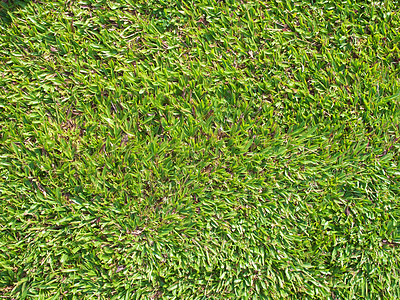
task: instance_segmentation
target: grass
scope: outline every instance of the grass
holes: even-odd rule
[[[11,299],[400,299],[400,33],[400,1],[224,1],[116,0],[44,1],[0,3],[0,296]]]

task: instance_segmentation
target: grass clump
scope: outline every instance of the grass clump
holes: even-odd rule
[[[0,295],[5,298],[28,299],[167,299],[171,298],[192,299],[290,298],[319,299],[400,299],[400,224],[400,144],[399,69],[400,17],[398,1],[371,2],[367,1],[177,1],[87,0],[81,1],[35,1],[15,4],[1,2],[0,43]]]

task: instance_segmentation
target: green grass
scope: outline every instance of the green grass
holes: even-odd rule
[[[233,1],[117,0],[43,1],[14,4],[0,4],[0,297],[12,299],[400,299],[400,1]]]

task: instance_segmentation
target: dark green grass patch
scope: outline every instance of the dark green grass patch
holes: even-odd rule
[[[86,1],[31,1],[23,4],[0,1],[0,297],[13,299],[261,299],[400,299],[400,49],[400,2],[338,1],[107,1]]]

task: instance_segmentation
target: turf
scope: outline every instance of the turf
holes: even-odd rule
[[[248,1],[98,0],[52,1],[23,2],[1,1],[0,10],[0,297],[12,299],[400,299],[400,292],[400,1]]]

